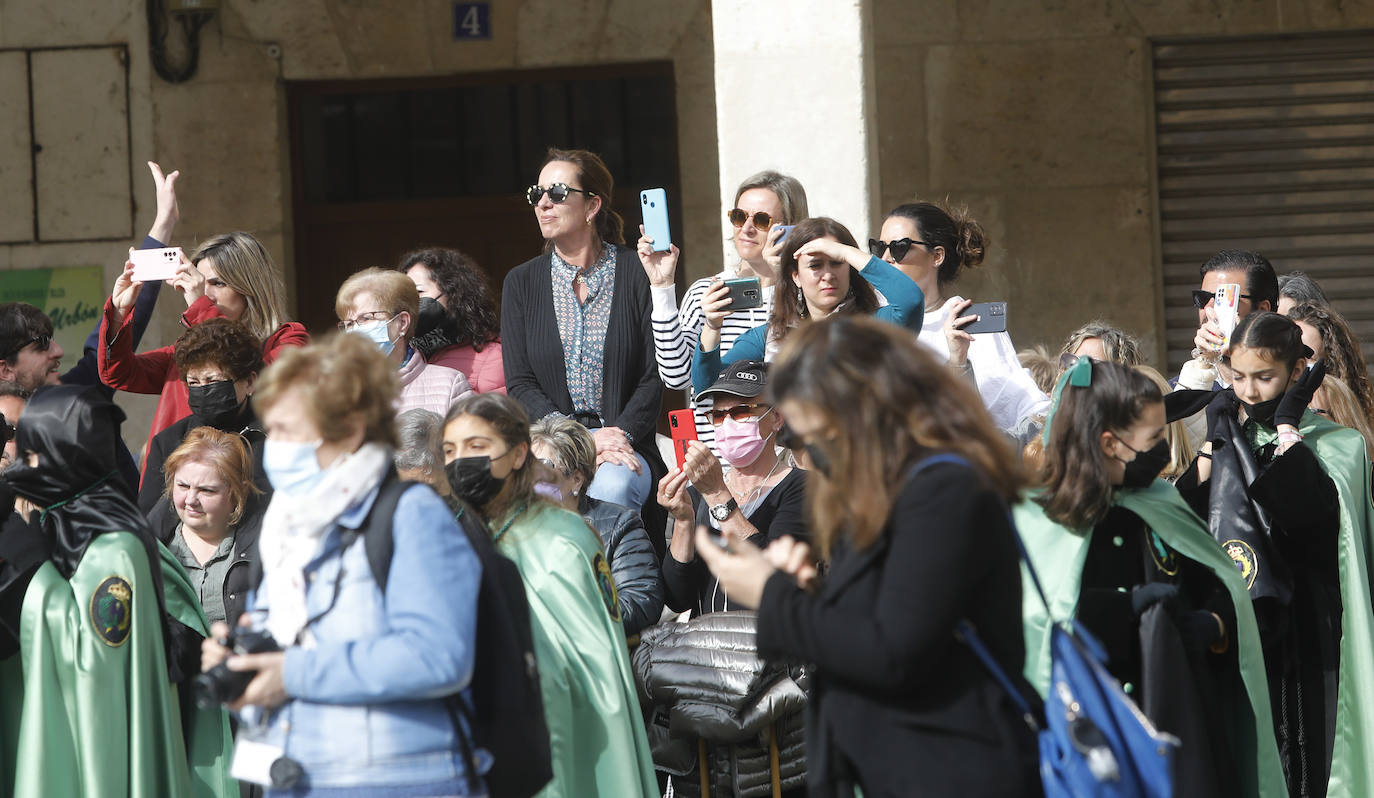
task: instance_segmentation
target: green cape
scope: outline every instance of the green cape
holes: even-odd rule
[[[196,711],[189,752],[184,741],[177,690],[168,682],[159,609],[144,545],[130,533],[105,533],[91,541],[70,580],[65,580],[50,562],[40,566],[29,585],[21,609],[20,653],[4,663],[5,692],[0,693],[0,724],[4,732],[4,786],[16,798],[45,798],[58,795],[97,798],[194,796],[224,798],[238,795],[238,785],[227,774],[232,745],[226,716],[222,710]],[[159,544],[167,612],[203,634],[207,624],[183,571]]]
[[[1334,747],[1327,796],[1331,798],[1367,798],[1374,795],[1374,707],[1374,618],[1371,614],[1370,557],[1374,550],[1369,536],[1374,528],[1374,511],[1370,501],[1371,472],[1363,438],[1357,431],[1340,426],[1308,411],[1302,419],[1298,428],[1337,488],[1340,500],[1339,564],[1342,607],[1342,631]],[[1263,446],[1278,439],[1276,432],[1252,424],[1249,435],[1252,446]]]
[[[1288,798],[1273,730],[1272,714],[1260,639],[1247,588],[1235,564],[1208,533],[1206,526],[1170,484],[1158,479],[1147,488],[1115,490],[1114,502],[1137,515],[1176,552],[1208,568],[1227,590],[1235,610],[1236,628],[1230,631],[1233,644],[1237,646],[1238,666],[1253,715],[1255,747],[1236,745],[1238,756],[1255,758],[1236,769],[1243,780],[1243,795],[1265,798]],[[1028,498],[1013,509],[1014,520],[1048,598],[1053,619],[1065,620],[1074,616],[1092,531],[1073,531],[1050,520],[1040,505]],[[1026,642],[1026,678],[1042,696],[1047,694],[1050,677],[1050,618],[1023,565],[1023,611]],[[1237,739],[1248,739],[1251,730],[1244,729]]]
[[[495,534],[499,551],[516,563],[525,582],[551,746],[554,778],[538,795],[544,798],[579,798],[583,796],[657,796],[657,783],[618,611],[618,601],[600,540],[579,515],[541,502],[518,514],[508,528]]]

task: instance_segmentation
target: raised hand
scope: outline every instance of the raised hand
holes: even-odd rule
[[[170,243],[172,233],[180,218],[179,208],[175,185],[180,173],[178,169],[165,176],[159,164],[149,161],[148,165],[154,181],[156,194],[157,214],[149,235],[165,244]]]
[[[670,250],[655,252],[652,247],[653,239],[645,234],[644,227],[641,223],[640,228],[641,235],[637,244],[637,253],[652,287],[665,287],[673,284],[680,251],[676,245],[670,244]]]
[[[142,282],[134,279],[133,274],[134,266],[131,260],[126,260],[123,269],[116,279],[111,292],[111,301],[114,314],[114,320],[115,324],[121,324],[124,318],[132,309],[142,288]],[[130,254],[134,251],[131,247]]]
[[[1287,425],[1296,428],[1303,414],[1310,403],[1315,392],[1321,386],[1327,369],[1324,359],[1317,361],[1310,369],[1306,369],[1294,384],[1285,392],[1275,412],[1274,420],[1276,427]]]
[[[183,254],[178,265],[176,275],[165,282],[183,294],[188,307],[205,294],[205,279],[201,272]]]
[[[967,362],[968,351],[973,340],[972,335],[961,328],[980,319],[977,315],[960,316],[973,304],[971,300],[966,299],[950,309],[943,327],[943,331],[949,351],[948,364],[955,367],[963,367]]]

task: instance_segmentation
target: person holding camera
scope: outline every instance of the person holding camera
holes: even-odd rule
[[[480,561],[444,503],[428,486],[398,484],[392,459],[396,440],[394,408],[400,385],[394,364],[362,335],[338,335],[326,343],[286,352],[262,374],[255,400],[268,433],[263,462],[275,491],[258,536],[263,577],[238,628],[235,655],[230,655],[228,626],[217,626],[202,650],[202,668],[217,675],[204,687],[241,713],[235,775],[267,787],[267,795],[483,796],[486,789],[461,750],[472,731],[448,703],[456,693],[466,700],[473,667]],[[383,523],[390,526],[393,549],[382,591],[364,538]],[[228,673],[253,674],[242,686]]]
[[[158,543],[117,475],[116,444],[124,414],[96,386],[41,387],[32,397],[18,423],[15,440],[19,457],[0,481],[0,668],[0,717],[10,732],[0,736],[0,759],[7,778],[0,791],[18,798],[61,796],[236,796],[239,788],[228,773],[231,742],[227,717],[220,708],[196,709],[190,688],[207,622],[187,576]]]

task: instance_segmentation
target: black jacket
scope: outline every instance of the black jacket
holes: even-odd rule
[[[627,431],[636,449],[652,463],[660,460],[654,439],[664,387],[658,375],[651,322],[651,298],[648,280],[634,250],[616,246],[614,291],[604,354],[602,413],[604,423]],[[556,412],[571,416],[574,411],[566,379],[566,364],[553,301],[550,254],[545,254],[519,265],[506,276],[503,286],[501,328],[502,353],[508,393],[523,406],[533,421]]]
[[[817,595],[801,591],[786,574],[775,574],[766,585],[759,611],[758,648],[764,657],[789,657],[814,663],[817,668],[808,716],[808,780],[813,797],[840,794],[841,785],[857,781],[868,798],[899,796],[1019,796],[1040,794],[1033,737],[1008,697],[970,649],[953,636],[958,620],[969,619],[1004,670],[1019,680],[1024,664],[1020,566],[1007,506],[969,467],[943,462],[907,477],[879,539],[862,551],[841,540],[833,545],[831,571]]]
[[[598,500],[582,495],[579,511],[602,540],[612,577],[618,593],[620,614],[627,638],[659,621],[664,601],[664,588],[656,553],[637,511],[617,504]]]
[[[235,538],[228,571],[225,577],[222,599],[225,607],[227,621],[232,627],[245,608],[248,595],[255,587],[260,572],[255,566],[259,558],[257,545],[264,513],[269,502],[268,497],[260,494],[250,497],[243,516],[235,529]],[[179,524],[179,518],[169,501],[163,500],[157,504],[149,515],[149,523],[158,539],[165,545],[171,541]]]
[[[190,415],[170,425],[152,438],[145,458],[142,480],[139,486],[137,502],[140,510],[149,515],[159,502],[167,502],[164,495],[165,479],[163,466],[167,458],[182,442],[189,431],[206,424],[194,415]],[[249,405],[228,429],[221,430],[233,434],[240,434],[250,445],[254,467],[254,484],[269,497],[272,489],[262,464],[262,454],[265,438],[259,421]]]

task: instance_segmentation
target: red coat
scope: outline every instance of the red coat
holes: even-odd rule
[[[107,298],[100,330],[101,345],[97,347],[99,372],[103,383],[115,389],[133,393],[160,394],[159,402],[154,412],[149,441],[162,430],[190,414],[187,389],[174,363],[174,346],[166,346],[136,355],[132,350],[131,336],[132,312],[125,315],[122,325],[112,331],[114,310],[112,300]],[[308,345],[310,338],[304,326],[294,321],[282,325],[264,342],[263,355],[265,363],[271,363],[283,347]],[[205,320],[224,316],[215,304],[203,295],[193,303],[182,316],[182,322],[188,328]]]

